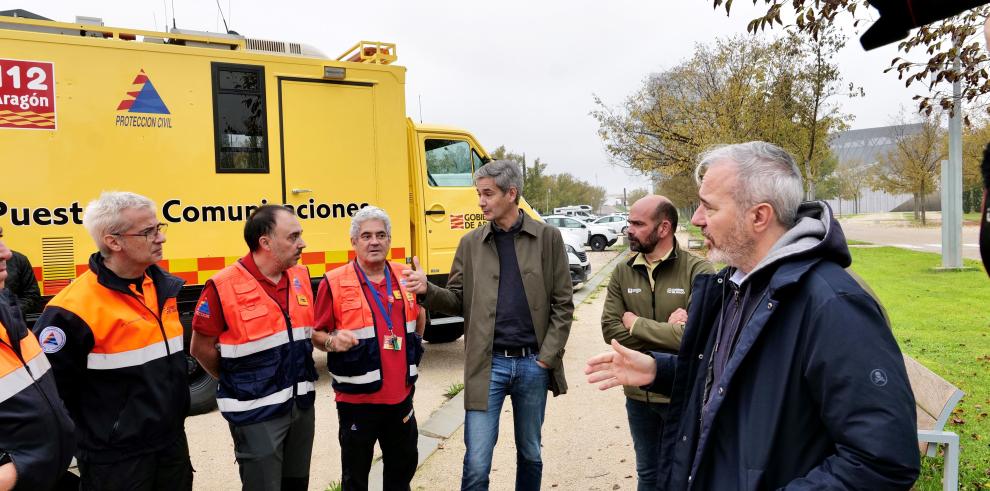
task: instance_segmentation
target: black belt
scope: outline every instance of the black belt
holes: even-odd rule
[[[529,347],[518,347],[514,348],[495,348],[492,353],[506,357],[525,357],[536,353],[536,349]]]

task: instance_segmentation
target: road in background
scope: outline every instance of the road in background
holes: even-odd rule
[[[840,224],[848,240],[855,240],[925,252],[941,253],[941,231],[940,224],[941,214],[937,212],[928,212],[929,226],[922,227],[905,218],[903,213],[889,213],[860,215],[847,218],[840,218]],[[969,225],[962,228],[962,253],[964,258],[980,260],[978,242],[979,226]]]

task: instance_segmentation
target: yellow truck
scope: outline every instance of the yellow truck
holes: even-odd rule
[[[417,255],[433,281],[444,285],[459,238],[482,223],[471,173],[490,158],[470,133],[458,129],[417,124],[405,116],[405,69],[397,65],[394,44],[362,41],[336,59],[306,45],[227,34],[182,31],[158,32],[104,26],[100,19],[77,18],[75,22],[55,22],[19,9],[0,16],[0,148],[3,154],[0,224],[8,234],[8,245],[30,258],[43,295],[47,300],[83,272],[94,246],[81,225],[83,207],[103,190],[129,190],[156,200],[162,220],[169,225],[162,267],[187,281],[179,305],[187,330],[196,299],[206,279],[247,252],[242,238],[243,220],[261,203],[279,203],[290,207],[301,221],[308,246],[301,260],[315,280],[352,257],[349,235],[349,216],[368,203],[384,208],[392,217],[392,260]],[[214,384],[190,357],[190,383],[196,412],[212,408]],[[434,318],[425,335],[430,342],[450,341],[462,335],[462,318]]]

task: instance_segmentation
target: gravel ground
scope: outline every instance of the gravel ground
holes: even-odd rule
[[[587,358],[606,349],[601,336],[600,320],[605,296],[603,281],[601,288],[591,294],[576,310],[564,360],[569,389],[568,393],[557,398],[549,397],[543,431],[543,489],[592,490],[636,489],[635,460],[624,407],[624,396],[618,388],[603,392],[585,382],[583,367]],[[419,469],[411,488],[418,490],[459,490],[463,455],[465,450],[461,428]],[[507,401],[504,406],[500,427],[500,440],[495,449],[491,477],[491,490],[514,489],[515,471],[515,449],[512,433],[511,405]],[[591,253],[594,272],[614,256],[614,252]]]
[[[186,418],[186,428],[192,461],[195,471],[194,488],[198,490],[240,490],[240,482],[228,425],[217,410],[210,413]],[[463,337],[455,342],[440,344],[426,344],[426,353],[421,364],[414,402],[418,421],[422,424],[446,401],[444,395],[450,386],[463,380]],[[309,489],[323,491],[329,483],[339,480],[341,472],[337,439],[338,426],[333,397],[325,367],[325,356],[321,353],[316,355],[316,365],[321,376],[317,384],[316,426]],[[583,305],[577,315],[579,320],[574,323],[566,357],[568,380],[572,393],[576,393],[577,386],[583,378],[578,376],[580,366],[593,351],[585,351],[576,345],[588,344],[577,331],[589,331],[595,349],[603,348],[599,324],[601,295],[597,312],[581,313],[588,310]],[[448,468],[454,480],[433,483],[431,479],[425,481],[418,476],[415,482],[420,489],[458,489],[461,472],[460,455],[455,466]],[[545,446],[550,438],[551,427],[560,401],[577,402],[575,395],[569,394],[548,402],[548,416],[545,428]],[[616,251],[588,252],[593,274],[616,255]],[[627,437],[621,391],[607,395],[619,402],[623,435]],[[458,431],[447,443],[448,449],[455,440],[461,447],[461,457],[463,453],[462,433]],[[420,470],[421,474],[432,465],[432,459]],[[434,458],[446,453],[440,450]],[[504,444],[495,451],[503,450]],[[562,489],[573,489],[568,485]]]

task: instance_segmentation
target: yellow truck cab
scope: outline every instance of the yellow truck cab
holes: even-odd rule
[[[431,280],[444,285],[460,237],[483,223],[471,174],[490,157],[469,132],[454,128],[418,125],[405,116],[405,68],[397,66],[394,44],[362,41],[338,57],[329,57],[307,45],[228,34],[181,31],[159,32],[103,26],[101,20],[79,18],[73,23],[55,22],[18,9],[0,17],[0,148],[4,148],[3,191],[0,195],[0,225],[9,232],[9,245],[29,257],[44,297],[49,299],[85,270],[94,246],[81,224],[83,207],[105,190],[128,190],[151,197],[160,208],[159,218],[169,225],[162,267],[187,281],[179,305],[186,328],[205,280],[246,253],[242,223],[255,207],[267,203],[285,204],[300,218],[308,246],[301,258],[315,284],[325,272],[353,258],[349,241],[349,216],[368,204],[383,208],[392,216],[392,261],[418,255]],[[212,408],[214,384],[190,357],[190,380],[195,412]],[[462,335],[462,318],[433,318],[425,337],[432,342],[450,341]]]

